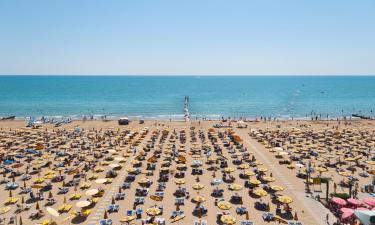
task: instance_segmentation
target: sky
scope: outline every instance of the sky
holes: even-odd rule
[[[375,75],[375,0],[104,0],[2,0],[0,4],[0,75],[7,75],[136,75]]]

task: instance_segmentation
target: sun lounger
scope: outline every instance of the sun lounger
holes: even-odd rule
[[[110,219],[101,219],[99,222],[100,225],[112,225],[112,220]]]
[[[126,216],[127,214],[127,216],[131,216],[135,213],[134,212],[133,210],[127,210]]]
[[[242,225],[254,225],[254,222],[248,220],[244,220],[239,223]]]
[[[124,200],[125,198],[125,193],[117,193],[115,196],[115,200]]]
[[[114,212],[118,212],[119,210],[119,205],[117,204],[112,204],[108,206],[108,210],[107,211],[111,213]]]

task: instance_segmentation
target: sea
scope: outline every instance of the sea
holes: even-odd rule
[[[67,117],[78,119],[87,117],[100,118],[115,118],[125,116],[136,119],[170,119],[177,120],[183,118],[184,98],[189,95],[189,111],[192,119],[218,119],[225,117],[254,119],[262,116],[283,119],[307,119],[314,117],[331,119],[358,114],[373,117],[375,108],[375,77],[369,76],[0,76],[0,117],[14,116],[18,119],[47,116],[52,117]]]

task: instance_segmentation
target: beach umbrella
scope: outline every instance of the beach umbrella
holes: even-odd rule
[[[256,179],[250,179],[250,181],[249,182],[254,185],[258,185],[261,184],[261,181],[260,181]]]
[[[284,187],[276,185],[272,186],[271,185],[271,189],[275,191],[283,191],[284,189]]]
[[[272,182],[276,180],[274,177],[266,176],[262,178],[262,180],[268,182]]]
[[[350,198],[348,199],[347,200],[348,203],[358,207],[358,206],[362,205],[362,202],[361,201],[357,199]]]
[[[66,196],[64,196],[63,203],[66,204],[67,200],[66,201]]]
[[[175,183],[179,185],[184,184],[185,184],[186,180],[185,182],[185,179],[177,179],[176,178]]]
[[[21,203],[24,204],[25,202],[24,196],[22,196],[21,199]]]
[[[229,187],[230,190],[237,191],[241,190],[243,187],[242,185],[236,184],[231,184]]]
[[[154,207],[146,209],[146,214],[148,214],[148,215],[153,217],[158,215],[162,212],[161,211],[160,209],[156,207]]]
[[[245,170],[244,175],[249,176],[253,176],[256,174],[252,171],[246,171]]]
[[[348,177],[352,175],[348,172],[339,172],[339,175],[346,177]]]
[[[259,172],[266,172],[269,170],[267,168],[261,167],[257,169]]]
[[[12,192],[10,189],[9,193],[9,197],[13,197]]]
[[[50,191],[49,190],[48,198],[53,198],[52,192]]]
[[[205,202],[206,200],[203,196],[197,195],[199,196],[195,196],[193,199],[194,202],[199,203]]]
[[[264,190],[260,188],[255,190],[254,189],[253,193],[258,196],[261,197],[267,196],[268,193]]]
[[[192,188],[195,190],[200,190],[204,188],[204,185],[200,183],[197,183],[193,184]]]
[[[84,200],[86,201],[80,201],[76,203],[76,206],[80,208],[89,207],[87,206],[91,205],[91,202]]]
[[[147,178],[144,177],[140,178],[141,179],[137,182],[141,185],[145,185],[149,183],[151,181]]]
[[[217,205],[219,209],[223,210],[227,210],[231,209],[232,206],[231,203],[230,203],[226,201],[219,201]]]
[[[36,206],[36,210],[39,210],[40,208],[39,201],[37,201]]]
[[[235,171],[235,169],[231,167],[227,167],[223,170],[227,173],[230,173]]]
[[[364,198],[363,201],[363,202],[371,207],[375,207],[375,198],[373,197],[366,197],[368,198]]]
[[[291,197],[287,196],[280,196],[276,199],[280,202],[283,203],[288,204],[293,202],[293,199]]]
[[[23,225],[22,217],[20,215],[19,224],[19,225]]]
[[[107,209],[106,211],[105,209],[104,215],[104,219],[108,219]]]
[[[210,182],[214,185],[220,185],[223,181],[220,179],[214,179]]]
[[[52,216],[57,217],[59,216],[58,210],[57,212],[54,208],[50,207],[46,207],[46,211]]]
[[[122,222],[126,223],[130,223],[132,221],[137,217],[133,215],[129,216],[126,216],[122,219],[120,220],[121,224]]]
[[[220,219],[223,224],[235,224],[236,222],[236,220],[233,216],[229,215],[222,215]]]
[[[248,169],[250,166],[247,164],[242,164],[238,167],[243,170],[245,169]]]
[[[327,168],[321,167],[317,167],[315,170],[320,173],[325,172],[329,171],[328,170]]]
[[[97,179],[96,178],[95,183],[99,184],[103,184],[107,182],[107,179],[105,178],[99,178],[101,179]]]

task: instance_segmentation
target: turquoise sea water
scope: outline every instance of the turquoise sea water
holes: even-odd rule
[[[240,76],[225,76],[201,77],[191,76],[176,77],[160,76],[135,77],[123,76],[0,76],[0,116],[16,115],[18,117],[50,115],[48,116],[70,116],[97,115],[124,116],[150,118],[182,118],[183,112],[184,96],[190,96],[190,113],[192,117],[199,116],[205,116],[217,119],[221,116],[244,117],[270,116],[284,118],[308,117],[312,112],[326,117],[327,113],[331,117],[337,117],[354,113],[359,113],[372,116],[375,109],[375,77],[344,77],[293,76],[281,77],[269,76],[265,77],[257,76],[244,77]]]

